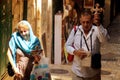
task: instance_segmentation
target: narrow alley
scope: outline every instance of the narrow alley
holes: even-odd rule
[[[51,80],[90,80],[88,79],[84,79],[73,74],[71,68],[71,63],[67,63],[66,59],[64,55],[66,51],[64,50],[64,46],[67,39],[70,31],[73,27],[73,25],[79,25],[79,15],[83,9],[90,9],[93,13],[95,12],[99,12],[102,14],[101,18],[103,22],[105,28],[107,28],[110,39],[109,41],[103,44],[102,43],[101,52],[102,56],[101,61],[102,62],[101,75],[98,77],[101,77],[101,80],[120,80],[120,36],[119,38],[120,32],[120,4],[119,6],[120,0],[0,0],[0,29],[0,36],[1,34],[0,43],[1,47],[0,48],[0,80],[14,80],[14,76],[10,77],[7,72],[7,67],[9,60],[8,56],[6,56],[9,46],[8,42],[9,42],[11,35],[16,29],[16,24],[21,20],[25,20],[29,21],[32,27],[34,35],[37,36],[41,43],[41,45],[45,54],[45,56],[49,58],[49,69],[51,73]],[[90,66],[91,64],[91,57],[86,57],[90,59],[87,59],[83,61],[83,66],[85,65]],[[56,62],[54,61],[60,62],[59,64],[55,64]],[[96,5],[98,2],[98,6]]]
[[[120,32],[120,27],[119,29],[120,25],[120,15],[118,15],[113,21],[109,27],[108,26],[108,30],[110,37],[110,39],[108,43],[105,43],[105,45],[102,45],[101,52],[102,50],[102,63],[101,76],[101,80],[120,80],[120,36],[119,38]],[[11,77],[7,77],[4,79],[2,80],[9,80],[7,79],[12,80],[14,79]],[[65,66],[62,68],[65,69]]]

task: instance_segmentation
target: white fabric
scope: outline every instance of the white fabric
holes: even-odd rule
[[[100,47],[101,43],[106,41],[107,39],[107,30],[102,27],[102,25],[98,26],[100,27],[92,26],[92,27],[90,31],[86,37],[84,33],[84,32],[81,25],[77,27],[77,31],[75,35],[74,34],[74,30],[73,28],[70,34],[66,43],[66,48],[67,52],[72,54],[73,55],[74,55],[73,52],[76,48],[76,50],[80,49],[80,45],[81,39],[82,38],[82,48],[87,51],[88,51],[87,47],[86,46],[84,38],[82,37],[81,36],[81,31],[82,31],[84,36],[85,36],[89,49],[91,50],[91,41],[90,36],[92,33],[92,52],[90,53],[94,54],[100,52]],[[92,68],[86,69],[88,68],[84,69],[86,68],[83,69],[81,62],[81,59],[77,56],[75,54],[72,66],[72,69],[73,73],[74,73],[79,76],[82,77],[90,77],[96,74],[97,74],[98,71],[96,70],[90,69]],[[72,43],[74,46],[75,47],[72,47]],[[92,32],[93,30],[93,34]],[[89,72],[86,72],[87,71]]]

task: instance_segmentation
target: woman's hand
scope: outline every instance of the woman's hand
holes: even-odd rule
[[[37,63],[39,62],[41,58],[40,55],[36,54],[32,56],[34,57],[34,62]]]
[[[35,49],[37,50],[32,50],[31,52],[33,55],[37,53],[39,54],[43,52],[43,50],[41,49]]]
[[[15,76],[19,77],[23,77],[23,76],[22,72],[21,74],[18,67],[13,68],[14,70]]]

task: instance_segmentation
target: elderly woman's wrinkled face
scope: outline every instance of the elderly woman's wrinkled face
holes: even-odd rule
[[[18,27],[18,30],[20,34],[25,40],[29,40],[30,36],[29,28],[25,25],[20,24]]]

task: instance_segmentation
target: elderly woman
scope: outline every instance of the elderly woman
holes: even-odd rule
[[[15,78],[13,79],[18,80],[30,80],[30,74],[33,66],[33,62],[37,62],[41,59],[40,58],[39,52],[40,54],[42,50],[41,49],[40,41],[39,40],[34,34],[32,30],[31,26],[28,21],[23,20],[21,21],[17,24],[17,31],[13,33],[10,39],[9,44],[9,48],[7,54],[9,61],[13,69],[15,74]],[[37,54],[32,54],[32,53],[36,53]]]

